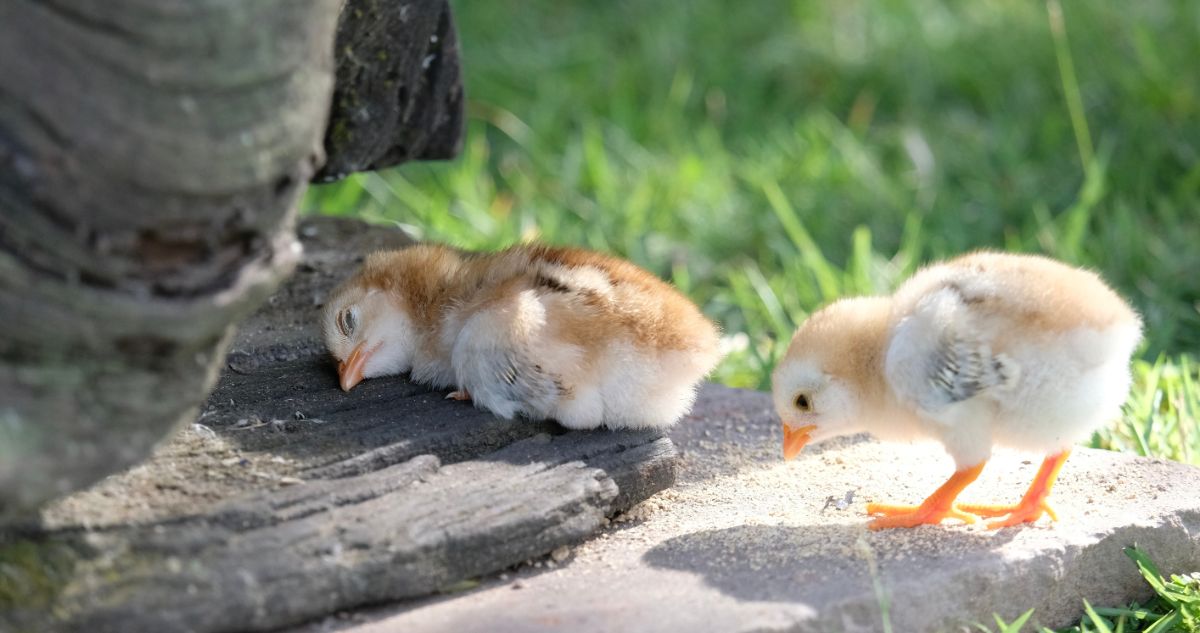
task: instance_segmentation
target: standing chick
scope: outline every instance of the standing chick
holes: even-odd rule
[[[341,387],[348,390],[365,378],[411,372],[411,379],[439,388],[457,386],[451,397],[466,399],[503,417],[553,418],[568,428],[646,428],[672,425],[692,407],[697,383],[719,362],[718,331],[689,300],[668,284],[628,262],[584,250],[520,245],[497,253],[467,253],[442,246],[425,245],[370,255],[361,270],[334,293],[325,310],[323,321],[327,346],[338,361]]]
[[[988,524],[993,528],[1034,521],[1044,513],[1056,518],[1046,498],[1073,444],[1116,415],[1129,390],[1129,360],[1142,335],[1139,316],[1095,274],[1044,257],[980,252],[922,269],[890,296],[841,300],[813,314],[797,331],[784,358],[773,374],[773,398],[783,422],[785,459],[794,458],[808,441],[866,431],[888,440],[927,436],[941,441],[958,466],[953,476],[919,506],[869,504],[870,528],[907,527],[953,518],[972,523],[977,516],[1008,516]],[[1026,495],[1014,506],[970,506],[954,504],[959,493],[980,475],[995,443],[1047,455]]]

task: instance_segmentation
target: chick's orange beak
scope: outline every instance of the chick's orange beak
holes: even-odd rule
[[[809,441],[811,432],[817,427],[814,425],[808,425],[794,429],[783,423],[783,454],[785,460],[790,460],[796,457],[800,453],[802,449]]]
[[[365,350],[365,341],[355,346],[347,358],[339,363],[338,370],[341,388],[347,392],[364,379],[363,373],[366,362],[378,347],[371,350]]]

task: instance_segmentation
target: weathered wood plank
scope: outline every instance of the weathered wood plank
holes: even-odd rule
[[[59,502],[43,513],[41,524],[0,532],[0,631],[202,631],[266,630],[358,605],[424,595],[462,580],[499,570],[588,538],[611,516],[673,483],[677,459],[673,443],[654,432],[568,431],[551,422],[507,421],[399,378],[368,380],[348,394],[340,391],[315,329],[317,305],[366,250],[405,242],[396,231],[324,219],[300,226],[308,248],[299,275],[249,320],[235,342],[236,351],[196,425],[165,444],[148,463]]]
[[[47,533],[7,534],[0,543],[0,557],[8,572],[56,567],[62,571],[58,586],[9,587],[0,600],[6,611],[6,630],[171,631],[265,630],[355,605],[423,595],[461,579],[493,572],[588,537],[632,495],[622,497],[616,481],[637,478],[646,467],[671,474],[674,451],[667,440],[648,434],[622,433],[620,444],[603,432],[535,436],[479,459],[437,468],[437,459],[426,456],[357,477],[312,482],[243,499],[207,514],[170,522],[87,531],[65,529]],[[599,456],[605,470],[588,465]],[[22,551],[30,558],[16,561]]]

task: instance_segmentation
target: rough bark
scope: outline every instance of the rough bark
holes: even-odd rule
[[[576,543],[600,529],[611,515],[672,484],[678,459],[673,443],[654,432],[568,432],[554,423],[505,420],[398,377],[371,379],[345,394],[338,389],[335,370],[320,343],[317,315],[330,289],[352,271],[364,251],[406,243],[399,231],[344,221],[316,218],[299,226],[306,250],[297,274],[241,326],[219,384],[195,426],[176,435],[146,463],[50,506],[37,524],[0,531],[0,631],[214,632],[270,629],[358,605],[428,594]]]
[[[297,255],[291,217],[295,202],[324,159],[321,135],[330,160],[320,179],[416,159],[452,157],[459,149],[463,116],[456,34],[446,0],[349,0],[339,15],[341,0],[117,0],[17,0],[0,4],[0,314],[6,327],[0,328],[0,524],[31,513],[40,504],[135,462],[197,405],[213,384],[232,323],[252,310],[290,272]],[[337,94],[330,112],[335,26]]]
[[[337,180],[352,172],[379,169],[415,159],[448,159],[458,154],[462,136],[464,99],[461,82],[458,43],[448,0],[348,0],[339,20],[336,45],[337,79],[331,114],[325,140],[328,161],[313,179],[320,182]]]
[[[320,141],[332,88],[332,45],[339,0],[41,0],[0,2],[0,316],[0,522],[25,514],[45,501],[140,460],[166,432],[188,417],[211,387],[229,339],[230,324],[253,309],[293,267],[297,255],[291,216],[298,195],[320,161]]]

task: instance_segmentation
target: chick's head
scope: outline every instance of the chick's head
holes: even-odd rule
[[[347,391],[365,378],[403,373],[411,370],[419,349],[426,349],[430,335],[446,309],[457,301],[463,287],[470,286],[475,277],[467,270],[461,253],[453,248],[436,245],[416,245],[398,250],[373,253],[366,258],[361,269],[333,293],[325,308],[322,323],[327,348],[339,362],[340,385]]]
[[[863,430],[862,417],[868,415],[880,387],[880,367],[891,301],[887,298],[870,297],[841,300],[813,314],[795,333],[784,358],[780,361],[772,375],[772,392],[775,406],[783,425],[785,459],[795,458],[807,443]]]
[[[337,290],[325,307],[322,322],[324,338],[328,349],[339,363],[338,370],[341,389],[348,391],[365,378],[403,373],[410,369],[415,342],[414,330],[411,318],[393,294],[380,289],[366,286],[358,279],[352,279]]]

